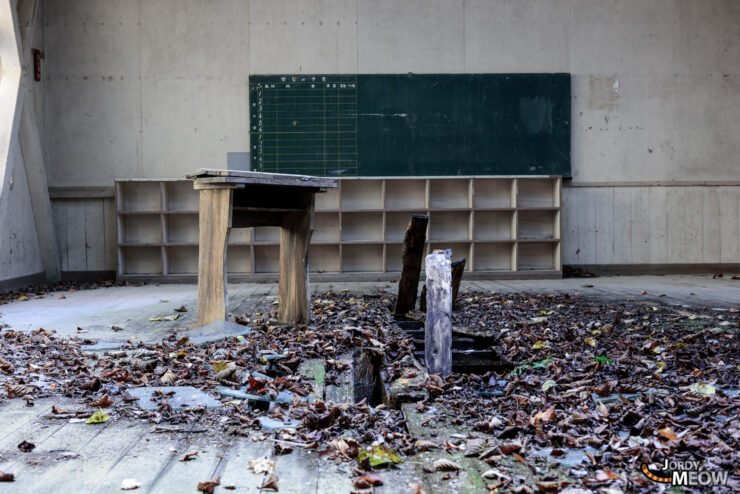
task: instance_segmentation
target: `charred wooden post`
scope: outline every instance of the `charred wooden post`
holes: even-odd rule
[[[450,375],[452,368],[452,305],[451,250],[436,250],[426,257],[427,312],[425,330],[425,364],[428,374]]]
[[[419,310],[425,313],[427,309],[426,300],[427,293],[426,284],[423,284],[419,304]]]
[[[456,302],[461,282],[465,267],[466,262],[466,258],[462,258],[452,262],[451,267],[452,291],[452,300],[453,310],[456,306],[457,302]]]
[[[395,306],[395,315],[402,316],[415,308],[422,260],[426,238],[426,231],[429,219],[428,215],[413,215],[407,228],[402,249],[402,272],[399,281],[398,293]]]

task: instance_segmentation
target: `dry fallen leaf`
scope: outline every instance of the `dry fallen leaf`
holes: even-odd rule
[[[342,454],[351,458],[356,457],[360,447],[360,443],[350,438],[338,438],[328,442],[329,445],[338,451]]]
[[[267,459],[258,459],[256,460],[252,460],[248,462],[249,466],[251,467],[255,474],[270,473],[274,470],[275,465],[275,461]]]
[[[172,370],[168,369],[160,378],[160,382],[163,384],[168,385],[174,383],[177,378],[175,373]]]
[[[462,470],[462,467],[456,463],[450,460],[444,458],[440,458],[434,462],[432,466],[435,471],[458,471]]]
[[[365,473],[363,476],[358,478],[353,481],[355,487],[362,489],[368,489],[374,486],[379,486],[383,485],[382,479],[378,476],[374,474],[370,473]]]
[[[122,480],[120,489],[123,490],[132,490],[136,489],[141,486],[141,483],[134,479],[130,478],[127,478]]]
[[[603,481],[617,479],[620,477],[608,467],[604,470],[597,471],[596,478],[599,481]]]
[[[107,407],[111,406],[114,402],[114,400],[106,393],[98,399],[90,402],[90,406],[97,407]]]
[[[490,469],[480,474],[484,478],[491,479],[495,478],[502,481],[510,481],[511,478],[496,469]]]
[[[8,473],[0,472],[0,482],[13,482],[14,480],[14,474],[10,473]]]
[[[96,377],[89,380],[79,385],[80,390],[98,391],[100,389],[101,385],[101,384],[100,380]]]
[[[554,413],[554,407],[551,407],[545,411],[537,412],[531,420],[531,424],[536,426],[541,423],[545,423],[551,421],[553,417]]]
[[[412,494],[425,494],[423,490],[422,489],[420,484],[416,482],[412,482],[407,485],[412,489]]]
[[[666,427],[657,430],[657,433],[662,437],[669,440],[679,440],[679,438],[676,434],[671,428],[666,426]]]
[[[202,492],[206,494],[213,494],[214,490],[216,486],[220,485],[220,477],[216,477],[207,481],[199,482],[197,486],[198,491]]]
[[[425,440],[416,440],[415,445],[416,449],[423,452],[423,451],[427,451],[431,449],[438,449],[440,446],[436,443],[431,441]]]
[[[465,449],[464,456],[469,457],[476,456],[484,449],[486,441],[483,439],[478,438],[474,439],[469,439],[466,443]]]
[[[508,443],[506,444],[501,444],[499,447],[499,451],[504,455],[510,454],[521,449],[522,445],[518,443]]]
[[[277,493],[278,489],[278,480],[279,482],[278,476],[273,473],[267,478],[261,486],[260,489],[271,489],[276,491]]]
[[[5,383],[4,387],[7,394],[8,398],[22,397],[33,393],[35,389],[34,387],[20,384],[13,384]]]
[[[198,455],[198,451],[194,451],[184,454],[180,459],[180,461],[184,461],[185,462],[193,460]]]
[[[0,357],[0,371],[4,374],[9,375],[13,374],[14,370],[14,365],[8,361]]]
[[[18,445],[18,449],[24,453],[28,453],[34,450],[36,445],[25,440],[19,444]]]

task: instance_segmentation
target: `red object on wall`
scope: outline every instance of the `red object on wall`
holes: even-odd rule
[[[32,50],[34,66],[34,81],[41,81],[41,60],[45,57],[42,51],[34,48]]]

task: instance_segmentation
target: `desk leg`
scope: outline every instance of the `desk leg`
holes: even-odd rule
[[[227,316],[226,255],[227,245],[231,224],[232,189],[228,188],[200,189],[199,236],[198,299],[198,325],[203,326],[217,320],[225,320]]]
[[[309,246],[312,230],[313,208],[303,213],[292,213],[284,215],[282,224],[280,241],[279,280],[279,321],[284,324],[300,324],[309,322],[310,294],[308,286],[308,260]]]

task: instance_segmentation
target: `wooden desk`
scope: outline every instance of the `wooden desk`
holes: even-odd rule
[[[337,186],[336,181],[330,178],[295,175],[209,169],[201,169],[187,177],[194,180],[194,188],[200,191],[198,289],[198,325],[207,325],[215,320],[227,318],[226,256],[228,239],[231,228],[242,228],[256,226],[281,226],[279,264],[279,321],[290,325],[309,321],[308,252],[313,223],[314,194]]]

